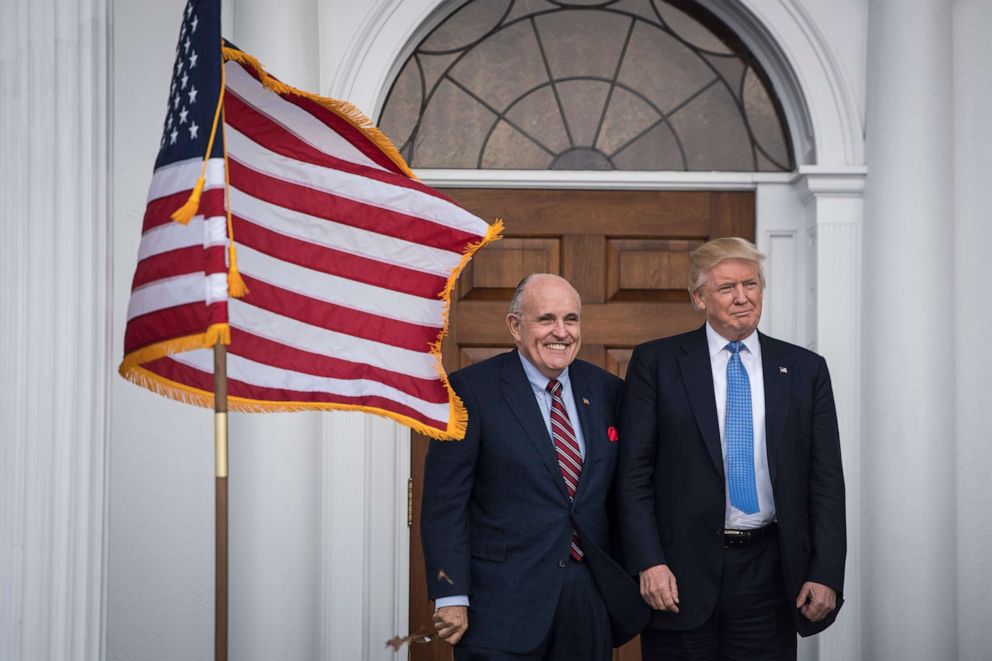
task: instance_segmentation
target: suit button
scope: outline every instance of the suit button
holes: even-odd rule
[[[561,568],[565,568],[567,564],[567,561],[563,559],[559,561],[558,566]]]

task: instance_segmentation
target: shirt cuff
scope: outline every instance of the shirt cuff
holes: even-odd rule
[[[435,600],[435,609],[439,609],[444,607],[457,606],[463,606],[467,607],[470,605],[468,595],[452,595],[454,596],[442,597]]]

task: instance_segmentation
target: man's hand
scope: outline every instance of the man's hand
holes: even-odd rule
[[[438,635],[449,644],[454,645],[458,643],[464,634],[468,627],[468,618],[467,614],[468,608],[465,606],[448,606],[436,609],[433,618],[433,622]]]
[[[640,573],[640,591],[643,598],[653,609],[675,613],[679,612],[679,599],[676,579],[674,575],[666,564],[651,566]]]
[[[835,590],[825,585],[807,580],[802,586],[795,605],[805,617],[812,622],[820,621],[836,608],[836,594]]]

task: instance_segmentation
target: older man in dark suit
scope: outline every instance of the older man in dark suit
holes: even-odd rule
[[[812,352],[757,332],[763,297],[762,255],[748,240],[729,238],[711,241],[692,253],[689,288],[694,305],[706,314],[703,328],[636,347],[629,365],[621,410],[621,450],[618,479],[622,535],[629,570],[639,572],[642,597],[655,609],[641,640],[643,659],[796,659],[796,634],[814,635],[831,624],[841,603],[846,547],[844,486],[834,400],[825,360]]]
[[[455,646],[455,659],[510,659],[609,660],[613,643],[610,614],[621,627],[618,637],[630,637],[646,623],[648,610],[638,596],[636,584],[605,552],[611,538],[608,502],[617,460],[615,413],[622,383],[617,377],[576,358],[581,343],[579,295],[569,283],[556,275],[539,274],[526,277],[516,290],[506,322],[518,349],[451,374],[450,382],[470,413],[466,438],[459,442],[432,441],[426,461],[422,519],[422,533],[429,596],[435,600],[435,625],[439,635]]]

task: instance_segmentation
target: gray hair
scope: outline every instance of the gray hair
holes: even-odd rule
[[[509,309],[509,313],[521,319],[523,312],[523,301],[525,290],[531,279],[536,276],[547,275],[552,275],[556,277],[561,277],[556,274],[544,273],[530,273],[520,280],[515,289],[510,301]],[[562,278],[572,289],[581,305],[581,296],[577,290],[566,280]]]
[[[688,291],[693,294],[706,284],[711,270],[723,261],[732,260],[741,260],[753,263],[757,267],[759,284],[763,290],[765,286],[765,279],[762,262],[766,258],[751,241],[738,237],[726,237],[709,241],[695,250],[690,255],[690,262],[688,282]],[[694,297],[690,296],[694,310],[699,309]]]

